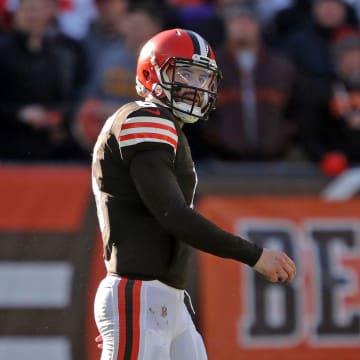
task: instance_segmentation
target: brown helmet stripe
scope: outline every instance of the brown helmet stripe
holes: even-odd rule
[[[209,56],[209,52],[210,50],[207,42],[200,36],[196,33],[192,31],[186,31],[190,37],[192,41],[194,50],[194,53],[199,55],[208,57]]]

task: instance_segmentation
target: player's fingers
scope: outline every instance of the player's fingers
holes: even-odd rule
[[[289,258],[289,261],[287,263],[287,267],[286,269],[289,274],[289,278],[291,278],[288,280],[292,281],[294,278],[296,274],[296,266],[294,262]]]
[[[291,271],[287,274],[289,274],[288,279],[288,280],[286,281],[291,282],[294,280],[296,273],[296,271]]]
[[[286,255],[284,258],[283,264],[283,268],[286,272],[288,275],[287,281],[290,282],[294,279],[296,272],[296,266],[292,259],[291,259]]]
[[[97,347],[97,348],[102,349],[103,349],[103,339],[101,335],[97,335],[99,336],[96,336],[95,340]]]
[[[287,255],[283,252],[280,252],[275,255],[274,260],[275,260],[274,265],[275,276],[269,276],[271,277],[270,281],[275,282],[285,282],[287,281],[289,276],[288,273],[287,268],[290,268],[289,259]]]
[[[293,260],[289,258],[288,257],[286,262],[289,267],[290,267],[293,272],[296,272],[296,266]]]
[[[288,264],[287,263],[285,267],[284,268],[285,273],[286,271],[287,277],[285,281],[290,283],[291,282],[292,282],[296,274],[296,267],[294,270],[294,267]]]
[[[279,282],[279,277],[276,273],[275,275],[269,276],[267,276],[267,280],[273,283]]]
[[[286,253],[282,252],[280,258],[281,261],[279,261],[283,264],[285,264],[285,263],[289,265],[290,266],[295,267],[295,263],[294,262]]]
[[[97,337],[96,335],[95,342],[100,343],[104,342],[103,341],[103,339],[101,335],[98,335]]]
[[[277,274],[276,272],[277,282],[285,282],[287,281],[289,276],[287,272],[283,269],[278,269]]]
[[[269,272],[265,275],[268,281],[275,283],[281,281],[282,276],[282,272],[279,268],[278,272],[277,270]],[[286,277],[288,276],[286,275],[285,275]]]

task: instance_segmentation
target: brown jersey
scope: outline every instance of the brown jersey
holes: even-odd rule
[[[123,106],[108,119],[99,136],[94,148],[92,172],[94,194],[96,198],[99,222],[102,233],[104,246],[104,256],[110,273],[137,279],[157,279],[176,288],[183,288],[186,276],[186,269],[189,256],[189,246],[223,257],[236,259],[253,266],[260,256],[262,249],[236,236],[224,231],[203,217],[193,209],[192,205],[197,178],[187,140],[177,120],[167,108],[151,102],[137,101]]]

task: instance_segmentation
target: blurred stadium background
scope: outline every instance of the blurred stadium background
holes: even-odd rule
[[[234,360],[251,356],[253,360],[263,360],[279,356],[283,359],[336,359],[357,360],[360,348],[360,200],[358,196],[358,169],[352,169],[335,180],[330,180],[319,173],[318,169],[310,165],[278,163],[273,165],[253,164],[232,166],[213,162],[199,168],[200,183],[196,205],[197,209],[224,228],[246,236],[259,243],[284,249],[295,259],[298,267],[297,279],[292,285],[275,285],[266,282],[246,267],[234,262],[195,252],[188,285],[196,310],[196,322],[204,336],[211,360]],[[93,338],[97,335],[92,312],[93,298],[98,281],[105,274],[101,256],[101,241],[98,230],[95,207],[91,192],[90,170],[88,166],[21,165],[5,165],[0,168],[0,359],[9,360],[26,359],[79,360],[94,360],[100,357]]]

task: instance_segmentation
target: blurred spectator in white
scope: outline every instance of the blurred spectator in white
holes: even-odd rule
[[[217,107],[210,121],[201,128],[199,137],[203,139],[202,148],[207,145],[211,152],[211,156],[217,157],[223,160],[279,160],[287,158],[291,149],[296,128],[296,124],[294,120],[294,104],[297,75],[294,65],[284,56],[274,52],[263,43],[261,36],[261,24],[253,6],[236,3],[224,6],[223,11],[226,34],[226,38],[222,47],[217,50],[217,63],[223,74],[223,79],[219,87]],[[195,149],[199,146],[200,141],[192,136],[193,128],[189,132],[190,140]]]
[[[336,76],[323,93],[309,93],[307,106],[301,109],[302,122],[300,130],[302,146],[311,160],[318,162],[325,174],[335,177],[350,166],[360,163],[360,34],[358,28],[345,28],[339,30],[335,37],[333,47],[335,62]]]
[[[118,20],[121,31],[122,39],[116,47],[116,41],[108,47],[101,50],[87,88],[83,102],[79,108],[74,131],[79,142],[85,149],[92,149],[97,136],[107,117],[123,104],[138,98],[134,84],[134,75],[136,68],[136,62],[139,51],[146,41],[156,33],[162,30],[163,18],[162,8],[149,1],[142,2],[138,1],[127,9],[126,16]],[[103,1],[119,1],[117,0],[100,0]]]
[[[57,9],[56,24],[60,32],[72,38],[79,40],[86,34],[90,23],[97,15],[97,10],[94,4],[94,0],[56,0],[57,5]],[[19,3],[19,0],[0,0],[0,26],[5,19],[5,24],[8,28],[11,23],[12,14],[16,9]]]
[[[79,40],[83,38],[86,34],[88,30],[90,23],[96,18],[97,14],[97,10],[93,0],[58,0],[59,12],[57,21],[58,25],[62,32],[71,37]]]

